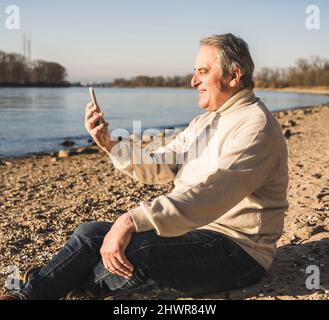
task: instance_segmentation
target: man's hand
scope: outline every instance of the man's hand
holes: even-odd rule
[[[104,267],[112,273],[123,276],[127,278],[131,277],[134,268],[132,264],[128,261],[125,255],[125,251],[130,242],[132,235],[136,230],[135,229],[134,224],[129,212],[121,216],[120,216],[112,226],[110,230],[107,234],[104,239],[103,244],[100,250]]]
[[[85,119],[85,127],[90,135],[98,146],[105,152],[110,153],[111,149],[117,142],[111,140],[108,129],[108,123],[103,119],[104,113],[96,113],[96,106],[91,102],[86,106]],[[97,126],[97,122],[102,123]]]

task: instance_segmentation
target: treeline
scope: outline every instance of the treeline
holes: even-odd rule
[[[40,86],[55,85],[55,86],[68,85],[68,82],[65,81],[67,74],[66,69],[58,63],[39,60],[37,60],[30,62],[22,55],[13,53],[6,53],[0,50],[0,86],[7,85],[36,85]]]
[[[277,88],[290,87],[303,86],[301,87],[329,86],[329,60],[318,57],[314,57],[308,60],[300,58],[295,62],[295,66],[286,69],[280,68],[263,68],[255,75],[255,86],[264,88],[271,87]]]
[[[12,53],[6,53],[0,50],[0,86],[13,85],[19,85],[26,86],[30,85],[43,86],[68,86],[71,84],[66,81],[67,73],[65,68],[56,62],[50,62],[39,60],[29,62],[23,55]],[[256,74],[254,78],[256,87],[265,88],[277,88],[303,86],[301,87],[329,86],[329,60],[318,57],[314,57],[310,59],[298,59],[293,67],[287,68],[262,68]],[[121,78],[115,79],[111,82],[101,83],[95,85],[106,87],[170,87],[177,88],[181,87],[190,88],[190,84],[193,74],[188,75],[167,77],[161,76],[151,76],[141,75],[128,79]]]
[[[329,86],[329,60],[316,57],[309,59],[310,60],[299,58],[301,59],[296,60],[295,66],[288,68],[262,68],[254,77],[255,86],[262,88],[269,88],[267,87],[277,88],[303,86],[303,87],[318,86]],[[191,80],[193,75],[189,74],[184,76],[162,77],[163,76],[152,77],[143,75],[127,79],[122,78],[116,79],[111,83],[108,83],[104,86],[125,87],[190,87]]]
[[[173,88],[182,87],[190,87],[191,80],[193,75],[189,74],[190,75],[180,76],[167,77],[159,76],[154,77],[142,75],[128,79],[121,78],[115,79],[111,84],[111,86],[116,87],[175,87]]]

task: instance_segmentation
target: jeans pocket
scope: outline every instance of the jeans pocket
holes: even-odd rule
[[[128,279],[126,278],[115,274],[109,273],[105,279],[104,280],[105,282],[109,288],[109,289],[113,291],[119,289],[125,285],[130,279]]]
[[[125,285],[130,279],[131,278],[126,278],[122,276],[114,274],[110,272],[106,269],[105,268],[102,263],[100,263],[94,268],[95,282],[98,283],[103,282],[107,285],[109,289],[113,291],[118,289]]]

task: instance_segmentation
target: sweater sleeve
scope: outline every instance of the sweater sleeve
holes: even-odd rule
[[[140,232],[154,229],[161,236],[173,237],[186,233],[194,229],[208,224],[216,220],[253,192],[260,188],[271,174],[275,165],[275,151],[272,146],[271,139],[263,132],[261,127],[253,122],[251,124],[243,127],[225,145],[217,159],[212,159],[212,165],[202,179],[188,189],[181,192],[175,192],[155,198],[152,202],[141,202],[140,206],[131,212],[137,231]]]
[[[198,117],[196,117],[185,130],[178,134],[176,138],[169,143],[164,147],[160,147],[154,152],[149,153],[142,150],[141,143],[132,145],[128,142],[121,142],[114,147],[115,150],[111,151],[110,157],[115,167],[126,174],[142,183],[154,185],[154,184],[161,185],[168,183],[174,180],[177,173],[184,163],[189,142],[191,138],[191,131]]]

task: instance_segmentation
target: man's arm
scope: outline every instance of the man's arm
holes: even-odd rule
[[[125,173],[131,177],[145,184],[165,184],[174,180],[178,171],[184,162],[184,158],[188,148],[188,142],[190,138],[190,127],[194,124],[191,121],[191,124],[173,140],[164,147],[161,147],[151,154],[141,149],[141,144],[131,146],[129,142],[121,142],[114,147],[112,149],[110,153],[108,153],[115,167],[119,170]]]
[[[121,171],[145,184],[165,184],[174,180],[178,171],[184,162],[184,158],[188,148],[188,143],[190,139],[190,131],[200,116],[194,118],[186,129],[182,132],[172,141],[167,146],[158,148],[152,155],[142,150],[141,144],[131,148],[130,143],[120,142],[112,140],[108,130],[108,123],[103,119],[104,113],[96,113],[96,106],[91,102],[86,106],[85,123],[85,127],[98,146],[109,155],[115,167]],[[104,123],[97,126],[99,120]]]

